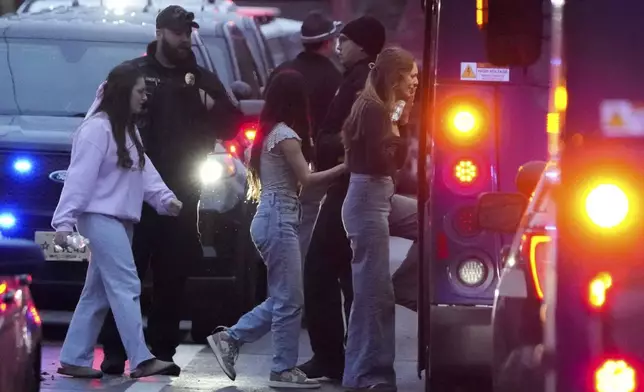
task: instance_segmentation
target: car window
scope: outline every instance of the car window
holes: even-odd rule
[[[202,51],[195,45],[194,44],[192,48],[195,56],[196,61],[199,66],[206,68],[208,68]]]
[[[232,25],[228,25],[233,48],[236,56],[241,78],[242,81],[250,85],[253,92],[253,97],[257,99],[260,95],[260,91],[259,72],[256,66],[255,61],[248,46],[245,38],[239,29]]]
[[[0,114],[16,114],[62,116],[71,116],[84,114],[94,99],[97,87],[105,79],[112,68],[122,62],[139,57],[145,53],[147,43],[116,43],[85,41],[26,39],[15,39],[9,38],[6,46],[0,46]],[[200,53],[196,53],[198,62],[204,63]]]
[[[232,57],[227,45],[226,40],[222,37],[204,36],[202,35],[203,42],[216,69],[218,75],[223,84],[227,86],[230,86],[234,80],[234,75]]]
[[[268,42],[266,38],[261,31],[261,29],[258,29],[257,34],[258,35],[260,40],[261,40],[260,47],[264,48],[264,55],[268,64],[266,65],[270,68],[267,70],[267,74],[271,74],[270,73],[275,66],[274,60]]]
[[[269,47],[273,57],[275,66],[278,66],[286,60],[286,55],[281,43],[279,37],[269,38],[267,39]]]
[[[251,27],[245,29],[245,36],[247,45],[250,51],[253,58],[256,69],[261,72],[261,75],[265,75],[268,71],[264,63],[263,56],[261,52],[261,44],[258,38],[256,31]],[[264,85],[262,77],[258,74],[260,86]]]
[[[303,47],[300,40],[298,36],[292,35],[287,35],[289,36],[284,36],[280,38],[283,48],[284,48],[286,60],[291,60],[295,58],[302,51]]]

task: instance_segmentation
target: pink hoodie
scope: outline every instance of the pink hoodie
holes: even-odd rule
[[[72,231],[78,216],[84,212],[103,214],[127,221],[138,222],[140,218],[143,200],[147,202],[156,209],[159,214],[168,215],[167,206],[175,196],[165,184],[149,158],[145,155],[145,167],[141,171],[138,166],[138,155],[132,140],[126,135],[126,144],[134,164],[130,171],[117,166],[117,147],[113,137],[110,123],[106,113],[93,113],[102,96],[102,84],[97,93],[97,98],[85,119],[74,136],[71,154],[71,160],[60,199],[52,220],[52,227],[57,231]]]

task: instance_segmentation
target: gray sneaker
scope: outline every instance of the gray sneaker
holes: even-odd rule
[[[236,379],[236,371],[234,367],[239,354],[239,350],[240,344],[231,337],[227,331],[227,328],[219,327],[220,331],[213,334],[207,337],[207,341],[224,373],[233,381]]]
[[[307,389],[311,389],[320,388],[321,384],[315,380],[308,379],[305,373],[298,368],[294,368],[280,373],[271,372],[268,385],[274,388],[284,388]]]

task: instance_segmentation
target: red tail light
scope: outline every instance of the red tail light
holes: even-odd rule
[[[522,238],[521,248],[521,255],[523,260],[528,263],[536,295],[539,299],[543,299],[544,295],[543,286],[545,280],[546,264],[546,260],[549,249],[549,243],[551,242],[551,238],[543,231],[539,232],[532,232],[524,234]]]
[[[242,125],[239,138],[241,139],[241,144],[246,147],[251,145],[255,139],[258,127],[258,123],[246,123]]]
[[[228,153],[238,158],[243,157],[246,149],[250,147],[255,139],[257,132],[258,126],[258,122],[246,122],[241,126],[237,135],[233,140],[226,141],[224,145]]]
[[[242,148],[236,140],[231,140],[233,141],[228,141],[224,143],[225,148],[227,152],[233,156],[238,157],[240,156],[240,152],[243,152]]]

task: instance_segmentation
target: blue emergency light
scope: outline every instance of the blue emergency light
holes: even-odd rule
[[[17,221],[14,215],[9,213],[3,213],[1,214],[0,215],[0,230],[8,230],[13,229],[16,225]]]
[[[33,167],[32,161],[26,158],[19,158],[14,161],[13,166],[14,171],[18,174],[24,175],[30,173]]]

